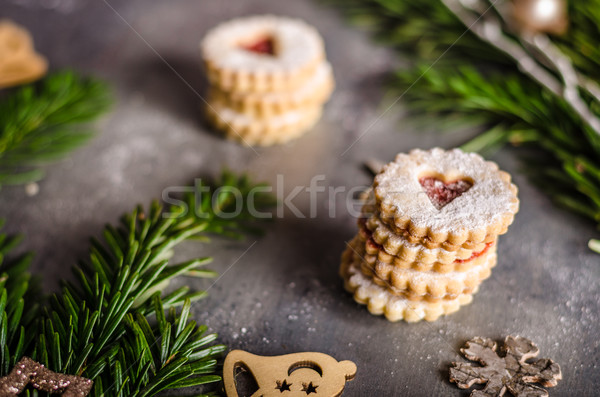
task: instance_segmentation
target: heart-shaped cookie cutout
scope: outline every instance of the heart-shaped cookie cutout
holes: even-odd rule
[[[465,179],[460,179],[450,182],[446,182],[439,178],[435,177],[419,177],[419,182],[425,192],[433,205],[439,210],[470,189],[474,184],[470,181]]]
[[[273,56],[275,55],[275,45],[273,37],[267,36],[251,42],[247,44],[244,44],[240,47],[247,51],[257,53],[257,54]]]

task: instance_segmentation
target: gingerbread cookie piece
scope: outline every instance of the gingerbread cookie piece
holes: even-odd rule
[[[65,396],[74,397],[86,397],[90,392],[93,385],[93,381],[79,376],[70,375],[58,373],[48,370],[45,366],[27,357],[23,357],[19,361],[7,376],[0,378],[0,396],[5,397],[18,397],[29,386],[42,392],[55,395],[61,394]]]
[[[560,366],[551,359],[535,359],[539,353],[538,347],[529,339],[522,337],[507,336],[502,347],[503,356],[497,353],[497,343],[488,338],[476,337],[468,341],[461,352],[469,360],[479,362],[482,367],[463,362],[453,362],[450,371],[450,381],[456,383],[459,388],[468,389],[475,384],[483,384],[486,386],[481,390],[475,390],[471,393],[471,397],[499,397],[504,396],[507,391],[516,397],[523,396],[547,397],[549,393],[544,389],[535,385],[537,383],[546,387],[554,387],[562,377]]]
[[[374,193],[381,220],[398,234],[407,233],[413,240],[428,241],[438,244],[447,241],[454,245],[461,245],[468,241],[474,244],[486,242],[486,239],[505,233],[519,207],[516,186],[511,183],[510,175],[500,170],[495,163],[486,161],[479,155],[472,153],[465,153],[458,149],[446,151],[436,148],[428,151],[414,150],[407,154],[399,154],[394,161],[386,165],[374,181]]]
[[[201,44],[202,54],[209,80],[221,89],[227,91],[250,92],[269,92],[294,90],[303,85],[322,63],[325,55],[323,41],[316,30],[301,20],[270,15],[240,18],[224,23],[211,30],[205,37]]]
[[[6,20],[0,20],[0,88],[21,84],[33,81],[43,76],[47,70],[47,62],[45,58],[35,52],[31,36],[28,31],[13,22]]]

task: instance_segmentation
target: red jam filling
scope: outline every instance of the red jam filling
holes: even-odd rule
[[[265,37],[249,44],[245,44],[241,46],[244,50],[260,54],[274,56],[275,52],[274,40],[270,37]]]
[[[473,184],[466,180],[459,180],[447,183],[435,177],[424,177],[419,179],[419,182],[433,205],[439,210],[471,188]]]
[[[375,249],[379,250],[383,250],[383,246],[374,241],[372,237],[372,231],[367,228],[365,218],[359,218],[358,223],[360,229],[366,237],[366,244]],[[494,241],[487,242],[484,249],[478,252],[474,252],[469,258],[463,259],[456,259],[453,263],[464,263],[473,260],[486,254],[489,250],[494,244]]]
[[[372,237],[369,237],[367,241],[367,244],[372,248],[370,249],[383,250],[383,247],[379,244],[374,241]]]
[[[372,232],[367,228],[366,223],[366,219],[364,218],[359,218],[358,223],[360,229],[366,238],[366,244],[367,244],[373,249],[382,250],[383,248],[381,245],[374,241],[372,237]]]
[[[358,223],[359,227],[365,230],[368,230],[366,226],[366,218],[363,216],[358,219]]]
[[[490,247],[493,246],[494,242],[492,241],[493,242],[488,242],[483,250],[479,252],[474,252],[469,258],[465,259],[459,259],[455,260],[455,263],[464,263],[472,260],[485,254],[489,251]]]

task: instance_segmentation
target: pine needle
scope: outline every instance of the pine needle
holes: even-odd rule
[[[94,135],[88,124],[108,110],[111,102],[111,96],[105,83],[92,78],[84,78],[72,72],[61,72],[49,76],[37,83],[25,86],[9,92],[0,103],[0,186],[10,184],[21,184],[36,181],[42,178],[44,174],[40,166],[60,159],[89,140]]]
[[[23,239],[19,236],[11,236],[0,232],[0,376],[5,376],[26,352],[30,351],[33,345],[34,335],[34,324],[39,314],[40,287],[38,280],[29,274],[28,269],[32,260],[32,255],[27,253],[19,254],[15,253]],[[4,222],[0,220],[0,228]]]

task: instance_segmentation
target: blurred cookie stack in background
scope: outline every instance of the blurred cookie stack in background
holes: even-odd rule
[[[210,86],[205,110],[208,121],[228,138],[244,144],[266,146],[285,142],[297,138],[309,129],[320,119],[323,105],[329,98],[334,88],[334,80],[331,66],[326,60],[323,41],[318,31],[301,20],[267,15],[236,19],[222,24],[208,32],[201,44],[202,55]]]
[[[427,151],[414,150],[407,154],[400,154],[377,175],[362,210],[362,215],[358,223],[359,233],[348,245],[342,256],[340,273],[344,280],[346,289],[353,294],[356,301],[366,305],[372,314],[384,314],[389,321],[405,320],[411,322],[423,320],[432,321],[443,315],[457,311],[461,306],[471,302],[482,281],[489,277],[497,261],[496,249],[498,236],[505,233],[519,207],[517,189],[508,173],[499,170],[495,163],[487,162],[477,154],[463,152],[457,149],[447,151],[438,148]]]

